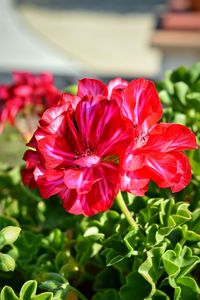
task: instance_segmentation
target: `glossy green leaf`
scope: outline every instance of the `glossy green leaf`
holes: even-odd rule
[[[200,63],[195,63],[197,64],[192,65],[188,71],[189,79],[191,83],[194,83],[200,76]]]
[[[11,244],[15,242],[19,236],[21,229],[21,228],[14,226],[7,226],[3,228],[0,232],[0,246],[2,245],[6,245]]]
[[[115,234],[107,239],[104,243],[105,248],[102,252],[102,254],[106,256],[106,262],[107,266],[111,266],[125,259],[129,254],[129,252],[125,244],[119,235]]]
[[[132,253],[132,255],[137,255],[136,247],[137,245],[137,229],[132,229],[134,230],[129,231],[124,238],[125,245],[126,245],[129,251],[129,257]]]
[[[156,284],[158,280],[162,274],[161,261],[162,254],[163,254],[166,248],[167,244],[164,244],[160,247],[156,247],[152,249],[153,250],[147,252],[147,257],[145,261],[141,264],[138,270],[138,271],[151,286],[151,291],[149,295],[149,297],[155,294],[156,290]]]
[[[0,299],[1,300],[19,300],[19,299],[16,295],[11,287],[7,286],[6,286],[1,290]]]
[[[14,271],[15,267],[15,261],[10,255],[6,254],[0,252],[0,270],[5,271],[3,272],[7,272]]]
[[[20,291],[20,300],[31,300],[33,296],[35,296],[37,288],[37,282],[34,280],[30,280],[26,282],[25,282]]]
[[[31,300],[52,300],[53,298],[53,294],[50,292],[47,292],[43,293],[39,295],[37,295],[31,298]]]
[[[137,272],[133,272],[129,274],[127,278],[127,284],[121,287],[119,294],[121,299],[122,300],[131,300],[135,299],[139,300],[143,300],[150,294],[151,290],[151,285]]]
[[[174,84],[175,92],[175,93],[180,101],[182,105],[186,105],[187,104],[186,95],[189,90],[189,88],[187,84],[181,81]]]
[[[182,277],[177,279],[177,283],[181,289],[181,299],[185,300],[189,299],[198,300],[200,297],[200,289],[198,285],[194,279],[194,278],[187,276]]]
[[[163,83],[164,87],[166,90],[170,95],[174,93],[174,86],[171,80],[171,76],[172,72],[170,71],[166,71],[165,75],[165,79]]]
[[[200,176],[200,148],[196,149],[198,150],[193,150],[189,152],[190,164],[191,162],[192,169],[194,173],[196,176]]]
[[[183,65],[181,65],[181,66],[174,70],[171,75],[171,80],[174,82],[185,81],[187,73],[187,70],[185,66]]]
[[[159,94],[159,96],[162,102],[163,103],[167,105],[171,105],[171,101],[172,101],[170,96],[169,95],[166,90],[162,90]]]
[[[157,289],[155,294],[153,295],[152,300],[170,300],[169,296],[165,293],[162,291]]]
[[[192,250],[189,247],[185,246],[182,248],[180,244],[177,244],[174,250],[168,250],[162,255],[162,259],[164,266],[165,269],[169,276],[174,277],[174,278],[178,276],[184,276],[188,274],[199,262],[200,264],[200,259],[199,257],[192,254]]]

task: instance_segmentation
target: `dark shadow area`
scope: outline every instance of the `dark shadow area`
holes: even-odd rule
[[[73,0],[75,1],[69,0],[15,0],[19,4],[30,4],[38,7],[51,9],[56,10],[84,10],[96,12],[115,13],[123,14],[134,13],[150,13],[155,11],[159,5],[165,5],[167,2],[167,0],[148,0],[144,1],[138,0],[84,0]]]

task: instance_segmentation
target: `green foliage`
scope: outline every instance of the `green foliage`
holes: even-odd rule
[[[0,232],[0,250],[4,250],[5,248],[5,246],[9,245],[11,249],[5,253],[0,252],[0,270],[5,272],[14,271],[15,267],[15,259],[17,255],[13,244],[17,239],[19,235],[21,230],[19,227],[11,226],[7,226],[3,228],[2,228]]]
[[[115,203],[110,210],[89,218],[70,215],[63,210],[60,200],[55,197],[44,201],[39,195],[37,190],[32,191],[22,185],[19,166],[12,168],[4,164],[0,165],[0,273],[0,300],[50,300],[133,300],[198,300],[200,295],[200,150],[187,152],[193,169],[193,178],[191,184],[183,191],[173,194],[167,189],[160,189],[151,183],[146,197],[136,197],[124,193],[124,198],[140,227],[137,231],[129,227],[126,220]],[[172,72],[167,72],[165,80],[157,84],[164,109],[163,121],[180,123],[189,126],[200,139],[200,62],[189,69],[181,67]],[[68,92],[76,91],[73,86]]]
[[[34,280],[30,280],[26,282],[25,282],[21,289],[18,298],[12,288],[8,286],[5,286],[2,290],[0,296],[0,300],[49,300],[53,299],[53,295],[51,292],[47,292],[36,295],[37,286],[37,282]]]

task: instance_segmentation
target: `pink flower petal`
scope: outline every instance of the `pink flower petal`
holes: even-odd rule
[[[110,81],[108,85],[108,99],[114,99],[114,97],[112,97],[112,95],[115,89],[116,90],[120,90],[120,91],[124,90],[125,86],[126,88],[128,84],[128,81],[121,79],[123,78],[117,77],[119,78],[116,78]]]
[[[61,115],[69,109],[70,109],[71,105],[70,102],[65,102],[65,103],[49,108],[44,112],[40,121],[40,125],[42,126],[46,126],[48,125],[55,119]]]
[[[124,173],[121,178],[121,189],[122,191],[126,191],[138,196],[144,196],[145,192],[147,192],[148,188],[148,185],[150,181],[150,179],[143,179],[137,178],[137,174],[134,172],[130,172],[128,171]]]
[[[57,194],[65,188],[65,185],[63,179],[64,175],[62,170],[45,170],[44,168],[40,168],[39,166],[34,170],[34,174],[35,180],[37,183],[37,185],[42,196],[42,197],[46,199],[53,195]]]
[[[96,155],[92,154],[88,154],[88,156],[86,153],[86,155],[82,157],[75,160],[74,163],[76,165],[81,167],[85,167],[87,168],[97,165],[100,161],[100,157]]]
[[[152,129],[149,134],[147,143],[141,148],[138,150],[141,152],[157,151],[164,152],[187,150],[197,148],[196,138],[193,132],[188,128],[184,126],[179,124],[161,123],[156,125],[152,128]]]
[[[22,171],[21,169],[22,180],[24,185],[27,185],[31,188],[29,189],[33,189],[37,187],[37,185],[35,181],[33,173],[34,169],[23,169]]]
[[[130,82],[128,86],[124,92],[124,99],[122,103],[122,111],[124,115],[132,121],[135,126],[143,127],[143,130],[147,130],[159,121],[162,115],[162,106],[158,94],[152,81],[147,80],[143,79],[138,79]]]
[[[26,168],[33,168],[40,164],[39,156],[37,152],[32,150],[27,150],[24,155],[23,158],[24,161],[25,159],[26,163]]]
[[[42,159],[46,167],[50,169],[50,168],[63,167],[68,167],[73,165],[73,163],[75,155],[74,153],[69,146],[64,138],[58,136],[58,137],[51,135],[53,136],[47,136],[42,139],[38,141],[38,149],[42,157]]]
[[[178,192],[184,188],[190,183],[191,179],[191,169],[190,165],[189,160],[184,154],[180,153],[173,153],[176,159],[177,163],[177,170],[173,185],[171,187],[172,192]]]
[[[141,164],[135,163],[135,168],[129,168],[129,170],[125,170],[122,179],[122,189],[127,191],[132,192],[131,190],[138,195],[137,190],[140,190],[140,186],[138,189],[137,186],[139,183],[144,184],[144,192],[147,190],[145,184],[145,180],[147,185],[149,180],[155,181],[160,188],[171,188],[172,192],[176,192],[181,190],[187,185],[188,185],[191,179],[191,170],[188,158],[183,154],[179,152],[162,153],[156,152],[151,152],[146,154],[144,160],[144,154],[136,155],[135,159],[137,162],[141,161]]]
[[[63,203],[64,209],[73,214],[83,214],[87,216],[90,216],[106,210],[110,208],[119,190],[119,176],[118,167],[112,165],[108,163],[104,163],[98,168],[96,168],[97,176],[101,177],[102,179],[95,182],[92,186],[91,190],[87,193],[82,194],[78,194],[75,189],[65,189],[59,193],[59,195]]]
[[[96,176],[96,175],[93,168],[86,168],[82,169],[68,169],[65,171],[64,172],[64,181],[67,188],[72,189],[76,189],[77,193],[79,194],[83,194],[88,193],[91,189],[93,184],[97,181],[101,179],[101,177]]]
[[[101,98],[102,96],[107,97],[108,95],[108,91],[106,85],[102,82],[98,80],[85,78],[86,79],[79,80],[78,85],[78,92],[77,94],[78,96],[83,98],[85,96],[93,97],[94,99],[98,99],[99,95]]]
[[[73,109],[76,109],[77,104],[81,101],[81,98],[77,96],[72,95],[67,93],[63,93],[59,102],[61,104],[66,103],[70,103]]]
[[[98,156],[107,156],[111,154],[116,155],[120,155],[123,149],[127,147],[131,138],[132,134],[132,127],[131,122],[122,118],[120,112],[119,108],[115,101],[102,100],[95,105],[91,105],[88,101],[83,101],[78,104],[76,111],[76,119],[77,125],[79,129],[80,134],[83,138],[85,143],[85,147],[89,149],[94,148]]]

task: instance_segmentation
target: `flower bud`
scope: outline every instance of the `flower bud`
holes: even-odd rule
[[[15,268],[15,262],[14,260],[10,255],[6,254],[0,253],[0,270],[4,271],[5,272],[13,271]]]
[[[5,245],[14,243],[17,239],[20,233],[21,229],[21,228],[14,226],[8,226],[4,228],[0,231],[0,246],[4,246]]]

